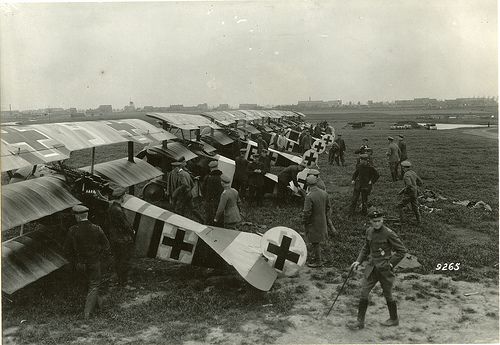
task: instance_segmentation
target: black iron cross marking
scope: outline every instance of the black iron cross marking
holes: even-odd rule
[[[177,229],[177,231],[174,239],[167,237],[163,237],[162,244],[172,247],[170,255],[171,259],[179,260],[179,258],[181,251],[185,251],[191,253],[193,249],[193,244],[184,242],[185,232],[184,230]]]
[[[287,139],[286,150],[291,152],[293,151],[294,143],[292,141],[288,140]]]
[[[323,149],[327,147],[323,147],[322,141],[318,141],[315,146],[316,151],[319,152],[323,150]]]
[[[39,140],[51,139],[36,130],[31,130],[19,131],[14,129],[10,129],[2,134],[2,139],[7,143],[14,147],[18,144],[22,144],[24,143],[32,148],[36,151],[48,150],[48,147],[41,144]]]
[[[313,164],[316,160],[315,156],[313,152],[309,152],[311,153],[303,159],[307,161],[307,165],[309,166]]]
[[[303,189],[306,185],[306,179],[300,178],[298,178],[297,181],[299,184],[301,183],[303,187]]]
[[[321,140],[325,141],[325,142],[327,146],[331,143],[329,142],[332,142],[331,136],[327,135],[329,136],[324,136],[326,137]]]
[[[300,255],[296,253],[289,250],[291,244],[292,238],[284,235],[280,247],[272,243],[268,243],[267,251],[278,256],[273,267],[282,271],[286,260],[288,260],[297,264],[300,257]]]
[[[118,131],[123,131],[127,132],[128,135],[132,136],[136,136],[140,135],[136,132],[137,129],[129,124],[127,123],[122,123],[112,122],[107,124],[109,126],[115,130]]]

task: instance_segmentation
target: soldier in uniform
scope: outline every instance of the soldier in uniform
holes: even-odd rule
[[[260,154],[263,149],[268,149],[268,144],[263,138],[261,134],[259,134],[257,140],[257,146],[258,144],[257,153],[259,153]]]
[[[278,174],[277,193],[275,200],[276,204],[282,204],[288,201],[288,187],[289,183],[293,181],[293,183],[296,187],[300,187],[297,180],[297,174],[305,168],[305,162],[303,162],[299,165],[293,164],[289,166],[284,169]]]
[[[390,318],[381,324],[385,326],[397,326],[399,322],[396,303],[393,299],[392,292],[395,276],[393,269],[404,257],[407,251],[397,234],[383,224],[383,212],[376,209],[370,209],[368,215],[370,222],[370,226],[366,232],[365,242],[356,261],[351,266],[352,269],[357,269],[360,264],[366,259],[368,259],[365,269],[362,284],[357,319],[350,322],[346,325],[351,329],[360,329],[364,328],[365,316],[368,305],[368,299],[370,291],[379,281],[388,307]]]
[[[394,138],[389,136],[388,139],[389,143],[388,150],[386,153],[388,160],[391,174],[392,182],[396,182],[398,179],[397,169],[399,164],[400,158],[400,151],[398,146],[393,142]]]
[[[345,166],[344,152],[346,151],[346,146],[341,134],[338,134],[336,139],[335,140],[339,147],[338,151],[338,155],[335,158],[336,163],[340,166],[340,164],[343,166]],[[340,163],[339,161],[340,159]]]
[[[358,159],[357,157],[356,168],[357,168],[361,160],[360,156],[363,154],[367,154],[369,156],[368,157],[367,161],[369,165],[374,166],[373,159],[373,151],[368,145],[368,141],[367,137],[362,139],[362,144],[359,149],[355,150],[354,154],[359,154]]]
[[[337,142],[333,142],[332,145],[332,146],[329,151],[329,156],[328,161],[329,159],[329,164],[332,165],[334,164],[334,160],[338,165],[339,163],[338,155],[340,154],[340,148]]]
[[[172,198],[174,205],[174,212],[180,215],[186,216],[192,210],[191,197],[191,191],[194,185],[194,182],[190,174],[186,169],[187,164],[183,156],[178,162],[177,177],[177,184],[172,196]]]
[[[312,142],[312,138],[310,133],[308,132],[310,131],[306,131],[300,140],[300,142],[299,142],[301,150],[302,150],[301,153],[304,153],[311,148]]]
[[[91,223],[88,219],[88,208],[82,205],[77,205],[72,208],[77,224],[69,228],[64,246],[65,252],[76,270],[86,276],[88,280],[88,290],[84,310],[84,318],[89,318],[96,306],[102,308],[102,299],[99,292],[102,283],[101,268],[101,260],[105,253],[109,252],[110,246],[108,240],[100,227]]]
[[[225,229],[236,229],[237,225],[241,222],[240,210],[241,206],[241,202],[237,190],[231,187],[231,181],[229,177],[225,175],[221,175],[221,185],[223,186],[224,190],[221,195],[220,199],[214,220],[215,223],[223,223]]]
[[[422,186],[422,181],[415,171],[411,170],[411,164],[408,160],[401,162],[401,166],[404,174],[403,179],[405,186],[399,193],[399,194],[404,196],[398,205],[398,209],[400,217],[400,222],[403,222],[404,215],[403,208],[408,204],[410,204],[416,218],[417,225],[420,225],[421,221],[421,217],[419,209],[418,196],[418,187]]]
[[[306,264],[310,267],[322,267],[321,247],[321,243],[326,241],[328,237],[328,229],[334,232],[336,231],[330,218],[330,204],[327,192],[317,187],[317,179],[315,175],[311,175],[306,178],[306,182],[309,187],[309,191],[305,196],[303,212],[303,220],[306,236],[312,247],[310,263]]]
[[[261,155],[259,154],[253,154],[252,157],[253,161],[249,163],[248,168],[248,174],[249,202],[255,203],[259,206],[261,206],[263,202],[264,188],[265,179],[264,174],[264,165],[260,159]]]
[[[236,189],[239,193],[239,195],[243,198],[245,197],[248,178],[248,167],[249,161],[245,159],[246,148],[240,149],[240,154],[235,160],[235,170],[233,178],[232,187]]]
[[[350,215],[354,215],[360,193],[361,195],[361,199],[362,213],[366,215],[367,209],[368,197],[371,192],[372,187],[374,183],[378,180],[379,174],[375,168],[368,163],[369,155],[365,153],[360,155],[360,162],[356,168],[355,172],[353,174],[351,183],[354,185],[353,196],[350,208]]]
[[[209,166],[210,172],[204,179],[202,188],[202,192],[204,200],[205,216],[205,225],[214,225],[213,220],[215,216],[221,195],[223,191],[223,188],[221,184],[221,178],[222,172],[218,169],[218,165],[217,161],[210,161]]]
[[[108,209],[106,219],[106,229],[110,241],[114,259],[115,270],[118,278],[118,284],[121,286],[125,286],[128,280],[128,273],[130,266],[130,260],[132,255],[134,239],[134,231],[131,225],[128,221],[121,205],[124,201],[125,189],[120,187],[113,191],[111,197],[113,201],[111,203]]]
[[[408,159],[407,153],[406,144],[404,141],[404,136],[400,134],[398,137],[399,143],[398,141],[398,146],[400,150],[400,164],[399,164],[401,168],[399,178],[402,179],[404,174],[401,164],[402,162]]]

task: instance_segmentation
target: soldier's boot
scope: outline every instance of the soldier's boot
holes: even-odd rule
[[[364,327],[366,311],[368,306],[368,300],[366,299],[361,299],[358,306],[358,312],[357,319],[355,320],[349,321],[346,325],[349,329],[353,330],[357,330],[365,328]]]
[[[390,327],[391,326],[397,326],[399,325],[399,321],[397,313],[397,306],[395,301],[387,301],[387,304],[389,312],[390,318],[384,322],[382,322],[382,325]]]

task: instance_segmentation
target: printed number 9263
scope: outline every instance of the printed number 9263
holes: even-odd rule
[[[443,263],[445,264],[438,263],[436,266],[436,270],[438,270],[447,271],[445,270],[451,271],[455,270],[456,271],[460,269],[460,263]]]

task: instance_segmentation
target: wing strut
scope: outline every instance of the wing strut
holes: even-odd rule
[[[134,143],[131,141],[129,141],[128,144],[128,161],[134,163]],[[134,190],[134,185],[131,185],[129,188],[129,194],[134,195],[135,195]]]

